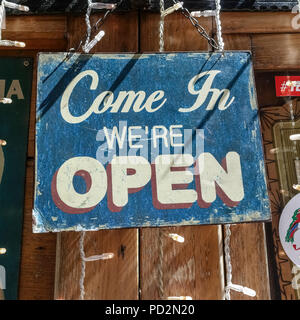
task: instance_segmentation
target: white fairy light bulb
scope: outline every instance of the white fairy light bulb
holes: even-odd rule
[[[178,296],[180,297],[175,296],[171,296],[166,299],[171,300],[193,300],[191,296]]]
[[[179,2],[177,3],[163,11],[162,10],[161,16],[164,17],[178,10],[183,7],[183,2]]]
[[[173,233],[169,233],[169,237],[173,239],[173,240],[178,242],[183,243],[185,239],[183,239],[185,238],[177,234]]]
[[[87,44],[84,48],[84,52],[87,53],[102,39],[105,34],[105,32],[101,30],[95,37],[94,39]]]
[[[290,135],[289,138],[290,140],[295,141],[300,140],[300,134],[292,134],[294,135]]]
[[[0,103],[7,104],[11,104],[12,103],[12,99],[8,98],[0,98]]]
[[[116,6],[116,5],[111,3],[107,3],[95,2],[90,5],[90,8],[95,9],[106,9],[110,10],[115,8]]]

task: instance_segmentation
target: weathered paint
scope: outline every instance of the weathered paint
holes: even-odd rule
[[[223,57],[220,53],[132,54],[119,54],[73,55],[69,60],[65,59],[66,54],[40,54],[38,72],[36,158],[36,178],[34,214],[34,232],[70,230],[91,230],[126,227],[207,224],[266,220],[270,218],[269,202],[267,194],[255,90],[250,52],[226,52]],[[182,125],[180,133],[187,128],[192,132],[191,147],[192,163],[206,154],[205,164],[210,163],[212,170],[218,169],[215,179],[222,185],[232,171],[232,190],[225,186],[209,206],[198,199],[202,192],[212,195],[203,186],[209,182],[211,171],[201,171],[200,175],[194,175],[191,182],[187,177],[188,183],[179,183],[177,189],[186,190],[192,199],[190,205],[180,200],[172,206],[160,201],[172,201],[172,191],[168,192],[168,197],[154,201],[156,193],[160,192],[160,182],[165,183],[167,178],[160,180],[158,163],[154,168],[150,152],[156,141],[159,146],[170,143],[171,125]],[[130,165],[116,176],[116,181],[111,175],[120,167],[113,162],[109,165],[100,154],[107,149],[104,128],[111,129],[116,126],[121,134],[125,123],[126,127],[142,126],[148,135],[136,140],[137,145],[146,143],[149,149],[146,155],[141,176],[135,181],[134,190],[129,189],[128,202],[119,210],[117,199],[123,202],[121,185],[128,183],[128,177],[140,174],[138,169],[129,172]],[[95,183],[87,172],[79,174],[85,179],[85,184],[75,179],[63,187],[75,166],[68,161],[78,158],[78,165],[86,161],[87,156],[98,179]],[[136,93],[143,91],[145,98],[139,107],[133,106],[137,99],[125,107],[125,99],[118,109],[114,103],[120,93],[131,90]],[[167,127],[168,140],[154,138],[155,128],[159,125]],[[104,91],[111,91],[115,97],[106,96],[105,105],[94,106]],[[98,190],[103,189],[104,195],[98,203],[92,186],[101,180]],[[151,93],[157,98],[155,102],[140,110]],[[173,146],[168,150],[160,150],[160,154],[171,154],[178,153]],[[88,193],[92,195],[78,202],[75,195]],[[224,164],[222,170],[219,165],[226,156],[230,170]],[[206,98],[191,111],[187,112],[200,99],[207,94]],[[68,200],[68,193],[74,186],[75,196]],[[213,103],[209,103],[214,93],[220,96]],[[84,202],[93,204],[88,211]],[[146,180],[152,162],[152,173]],[[127,145],[122,150],[126,153],[129,149]],[[202,185],[201,192],[195,181]],[[201,74],[201,78],[190,79]],[[126,134],[125,145],[129,142]],[[228,95],[222,100],[224,92]],[[187,138],[185,149],[189,146]]]
[[[0,248],[6,249],[6,254],[0,254],[0,296],[3,279],[3,272],[1,272],[1,266],[3,266],[5,273],[5,286],[4,295],[5,299],[18,299],[18,294],[19,272],[23,218],[23,208],[27,145],[31,94],[32,74],[32,58],[4,58],[0,57],[0,98],[7,97],[13,99],[11,104],[0,104],[0,139],[4,140],[8,143],[0,149]]]

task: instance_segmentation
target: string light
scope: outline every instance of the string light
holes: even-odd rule
[[[0,255],[2,255],[6,253],[7,252],[6,248],[0,248]]]
[[[215,0],[216,8],[215,10],[197,11],[195,11],[191,12],[191,16],[194,17],[209,17],[214,16],[215,18],[217,30],[218,48],[218,50],[223,52],[224,50],[224,44],[222,36],[222,32],[220,16],[221,5],[220,4],[220,0]]]
[[[90,7],[93,9],[113,9],[117,6],[114,4],[108,3],[94,2],[96,3],[91,3]]]
[[[175,241],[182,243],[185,241],[184,237],[181,236],[177,234],[173,233],[170,233],[167,235]]]
[[[84,282],[85,278],[86,262],[111,259],[115,256],[114,255],[113,253],[104,253],[100,255],[95,255],[88,257],[85,256],[84,245],[85,236],[86,232],[84,230],[80,235],[79,243],[79,247],[81,262],[81,273],[79,282],[80,292],[80,300],[84,300],[85,294],[85,289]]]
[[[219,47],[219,51],[223,52],[224,50],[224,44],[222,35],[222,31],[221,24],[220,15],[221,7],[220,0],[215,0],[216,6],[215,14],[215,18],[217,30],[217,38]]]
[[[27,6],[17,4],[3,0],[2,2],[3,2],[5,7],[12,9],[28,12],[29,11],[29,7]]]
[[[106,9],[110,11],[115,9],[117,6],[115,5],[117,4],[96,2],[94,3],[90,0],[88,0],[88,6],[85,19],[87,28],[87,37],[85,43],[82,48],[85,53],[89,53],[92,48],[104,37],[105,33],[102,29],[95,37],[90,42],[91,32],[90,16],[92,9]]]
[[[8,40],[2,40],[2,29],[6,29],[6,12],[5,8],[7,7],[8,8],[27,12],[29,11],[29,7],[22,5],[17,4],[3,0],[2,1],[0,7],[0,46],[11,46],[23,48],[27,45],[24,42]]]
[[[91,41],[85,46],[84,47],[84,52],[87,53],[102,39],[105,34],[105,32],[101,30],[95,37],[92,41]]]
[[[165,10],[161,11],[161,16],[164,17],[165,17],[170,14],[182,8],[183,6],[183,2],[178,2],[176,3],[172,6],[168,8]]]
[[[105,254],[91,256],[89,257],[84,258],[85,261],[93,261],[104,260],[111,259],[115,256],[114,255],[113,253],[103,253]]]
[[[300,134],[292,134],[294,135],[290,135],[289,138],[290,140],[295,141],[300,140]]]
[[[164,0],[160,0],[160,14],[159,31],[159,52],[163,52],[164,50],[164,18],[163,14],[164,10]]]
[[[300,191],[300,185],[298,184],[293,184],[293,189],[298,190],[296,191]]]
[[[216,12],[215,10],[206,10],[204,11],[195,11],[191,12],[191,15],[194,17],[208,17],[215,16]]]
[[[11,104],[12,103],[12,99],[8,98],[0,98],[0,103],[5,104]]]
[[[0,139],[0,145],[2,146],[6,146],[7,144],[6,140]]]
[[[224,250],[225,254],[226,274],[226,280],[227,284],[225,288],[225,297],[226,301],[231,299],[230,295],[230,291],[233,290],[238,292],[242,292],[244,294],[252,297],[256,296],[256,291],[247,287],[241,286],[242,285],[237,285],[232,283],[232,269],[230,251],[230,236],[231,238],[230,224],[226,224],[225,227],[225,233]]]

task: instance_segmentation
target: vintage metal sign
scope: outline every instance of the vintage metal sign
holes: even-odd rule
[[[73,55],[70,59],[66,59],[66,54],[39,54],[36,141],[36,178],[34,216],[35,220],[34,231],[39,232],[67,230],[91,230],[126,227],[207,224],[268,220],[270,215],[266,184],[256,97],[250,52],[226,52],[224,56],[218,53],[122,54]]]
[[[0,103],[0,139],[6,141],[6,145],[0,147],[0,300],[3,295],[5,299],[18,299],[19,271],[23,217],[24,190],[28,131],[31,93],[32,73],[32,59],[28,58],[4,58],[0,57],[0,98],[6,97],[12,100],[12,104],[6,104]]]

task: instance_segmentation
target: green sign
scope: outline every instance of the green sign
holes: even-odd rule
[[[12,103],[0,103],[0,140],[2,140],[2,146],[0,142],[0,298],[9,299],[18,299],[19,268],[20,262],[22,230],[25,176],[28,132],[30,107],[32,78],[32,69],[33,61],[29,58],[4,58],[0,57],[0,100],[5,97],[12,100]]]

